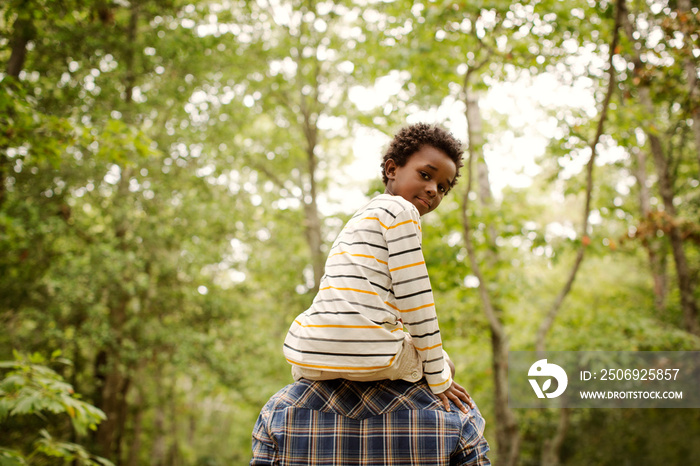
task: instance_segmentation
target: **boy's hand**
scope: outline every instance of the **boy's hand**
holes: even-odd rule
[[[466,414],[468,411],[466,407],[462,404],[462,400],[472,409],[476,408],[471,398],[471,397],[463,387],[457,383],[453,381],[450,387],[445,391],[436,396],[442,401],[446,411],[450,412],[450,406],[449,401],[452,400],[460,410]]]

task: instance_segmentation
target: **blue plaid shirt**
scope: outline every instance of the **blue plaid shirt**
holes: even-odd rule
[[[253,430],[253,458],[250,465],[297,465],[302,466],[327,465],[466,465],[475,466],[490,465],[490,460],[486,457],[489,447],[483,436],[485,422],[477,408],[464,415],[454,404],[448,413],[424,381],[413,383],[402,381],[354,382],[341,379],[314,382],[303,379],[284,388],[274,395],[263,408]]]

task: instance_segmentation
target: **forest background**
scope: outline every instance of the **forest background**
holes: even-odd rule
[[[696,0],[385,1],[237,0],[8,0],[0,6],[0,277],[0,464],[224,465],[249,462],[251,428],[267,397],[292,380],[280,346],[291,320],[313,300],[330,243],[354,209],[382,188],[378,170],[382,147],[405,122],[428,121],[445,125],[466,143],[464,176],[439,210],[424,219],[424,246],[445,344],[456,363],[458,378],[482,408],[495,464],[667,465],[700,463],[700,411],[696,409],[509,409],[507,399],[508,350],[699,350],[700,180],[699,10]]]

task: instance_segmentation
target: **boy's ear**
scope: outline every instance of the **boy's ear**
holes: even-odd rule
[[[387,159],[384,166],[384,170],[386,175],[388,179],[394,179],[397,166],[394,160],[390,158],[388,159]]]

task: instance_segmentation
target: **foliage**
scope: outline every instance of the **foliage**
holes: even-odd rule
[[[580,232],[588,145],[597,123],[596,109],[607,86],[604,62],[612,33],[614,3],[573,0],[388,2],[269,0],[193,1],[169,0],[50,2],[13,0],[0,5],[0,262],[0,359],[20,358],[4,364],[3,390],[18,397],[0,399],[12,442],[0,451],[0,465],[63,460],[87,464],[101,461],[88,450],[119,464],[246,464],[252,426],[263,402],[292,378],[279,348],[292,318],[311,303],[316,278],[314,268],[353,209],[346,169],[359,134],[391,134],[407,121],[433,120],[468,138],[466,99],[482,105],[483,127],[471,142],[481,151],[476,163],[493,187],[508,164],[520,164],[535,142],[524,133],[539,131],[540,155],[527,167],[529,184],[507,186],[484,198],[484,178],[474,181],[468,214],[477,256],[513,349],[532,349],[538,326],[561,287],[580,247],[586,246],[586,259],[547,339],[549,349],[696,350],[699,340],[687,332],[670,237],[677,230],[694,284],[700,272],[698,166],[693,120],[697,97],[686,69],[698,65],[698,11],[691,1],[689,13],[674,10],[684,2],[626,2],[633,33],[624,33],[614,61],[617,80],[595,170],[589,231]],[[438,211],[425,218],[423,244],[446,346],[457,366],[457,379],[470,390],[488,420],[487,436],[494,447],[495,405],[489,327],[464,245],[463,204],[467,181],[464,176]],[[698,416],[677,412],[666,421],[656,412],[604,413],[605,428],[597,428],[595,412],[575,412],[561,454],[562,463],[649,463],[643,455],[678,463],[698,453],[682,445],[697,432]],[[543,442],[555,432],[557,412],[523,411],[516,413],[523,439],[522,464],[539,464]],[[668,163],[675,216],[665,206],[650,148],[650,136],[658,136]],[[684,433],[652,453],[648,452],[665,427]],[[527,101],[522,94],[542,79],[553,91]],[[73,364],[38,357],[57,347]],[[10,76],[9,63],[24,53],[20,71]]]
[[[57,373],[44,364],[70,364],[70,361],[60,357],[60,351],[54,351],[49,361],[37,353],[25,355],[15,351],[15,361],[0,361],[0,367],[5,373],[0,383],[0,424],[4,424],[3,430],[8,438],[12,437],[13,425],[10,418],[34,416],[44,419],[46,414],[67,415],[77,435],[84,436],[88,430],[96,430],[98,424],[105,419],[104,413],[96,407],[80,399],[71,386]],[[41,428],[31,450],[27,454],[4,447],[0,451],[0,464],[40,464],[40,456],[58,458],[65,462],[75,462],[82,465],[112,465],[110,461],[90,454],[83,446],[75,443],[59,441],[52,436],[47,429]]]

